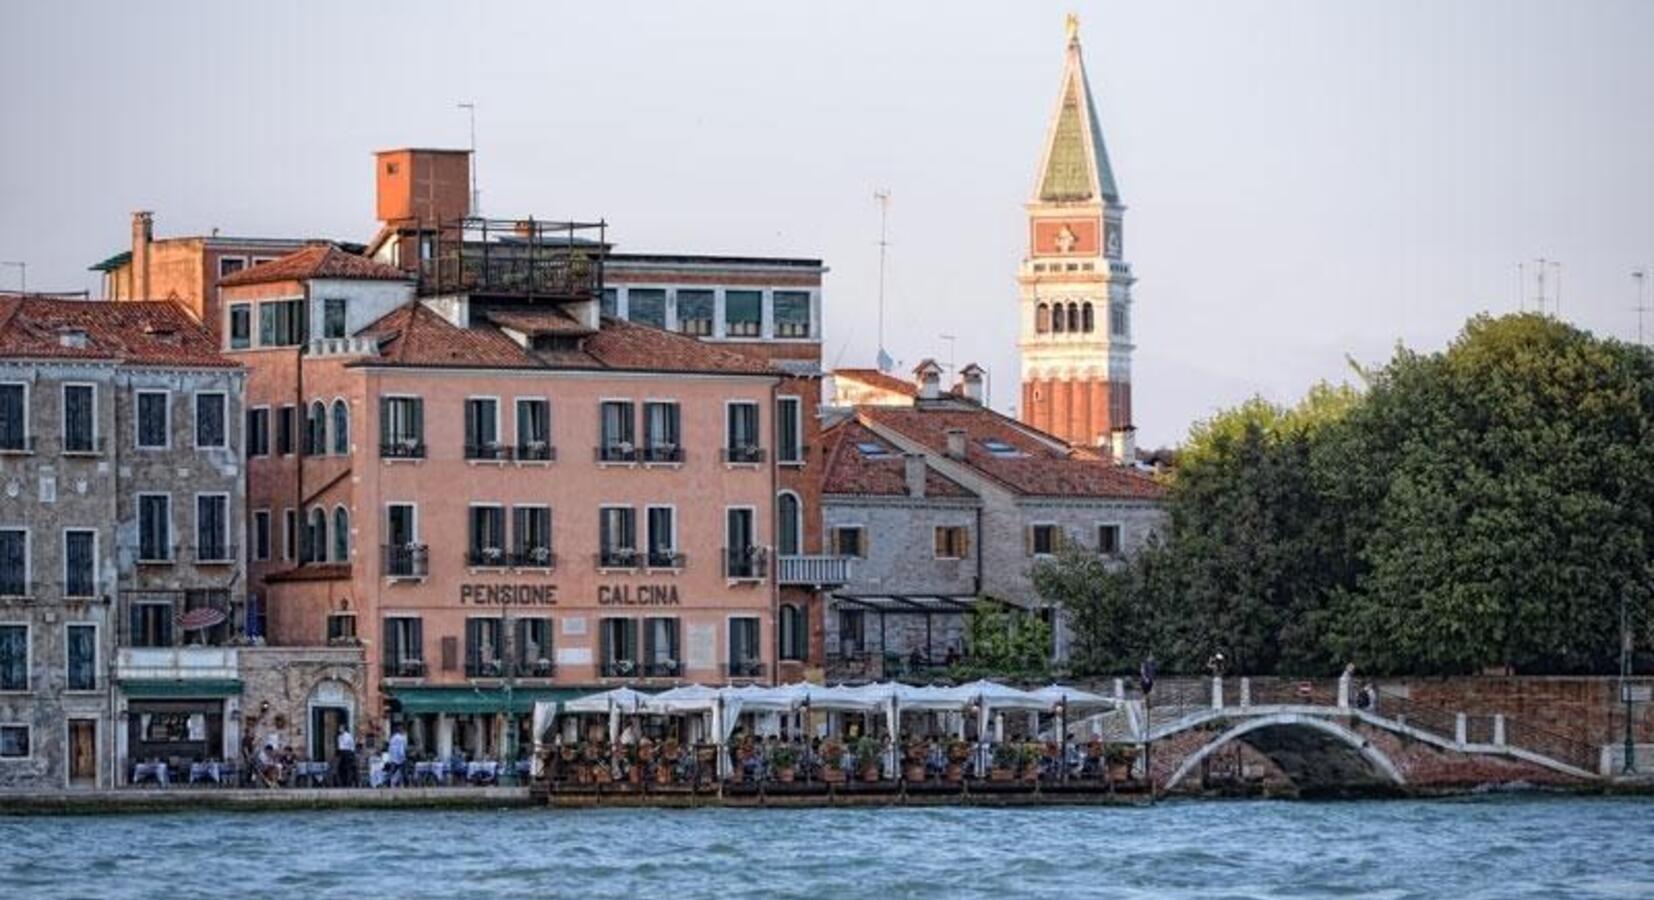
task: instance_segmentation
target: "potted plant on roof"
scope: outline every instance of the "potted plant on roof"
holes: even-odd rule
[[[1001,742],[992,747],[992,763],[989,776],[991,781],[998,782],[1007,782],[1013,779],[1021,761],[1021,750],[1014,742]]]
[[[783,783],[792,783],[795,779],[796,755],[792,747],[786,744],[779,744],[770,753],[769,763],[777,781]]]
[[[842,764],[844,753],[844,746],[836,739],[828,739],[822,743],[823,781],[830,784],[844,783],[846,779],[846,774],[843,769]]]
[[[879,741],[870,736],[864,736],[856,742],[854,753],[857,770],[863,782],[871,783],[879,781],[879,759],[882,748]]]

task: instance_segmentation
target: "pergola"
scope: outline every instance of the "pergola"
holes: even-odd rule
[[[915,615],[924,617],[926,632],[926,659],[934,659],[932,618],[937,615],[965,615],[977,598],[970,595],[913,594],[855,594],[835,593],[834,598],[841,606],[873,612],[879,615],[880,647],[888,651],[885,626],[887,615]]]

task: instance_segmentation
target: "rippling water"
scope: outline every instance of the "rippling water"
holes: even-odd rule
[[[1149,808],[755,810],[409,811],[154,814],[106,817],[0,818],[0,898],[388,897],[664,897],[670,899],[760,897],[1180,897],[1225,898],[1379,897],[1383,898],[1654,897],[1654,802],[1641,799],[1480,797],[1454,800],[1365,802],[1172,802]]]

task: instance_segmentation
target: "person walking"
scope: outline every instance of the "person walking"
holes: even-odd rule
[[[406,781],[407,739],[403,726],[397,724],[388,746],[388,766],[390,770],[388,777],[388,784],[393,787],[403,786]]]
[[[356,741],[348,726],[344,725],[340,728],[337,739],[336,784],[341,787],[356,787],[358,782],[356,755]]]

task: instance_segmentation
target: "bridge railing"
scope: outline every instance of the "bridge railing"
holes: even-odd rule
[[[1254,677],[1249,679],[1249,702],[1252,706],[1275,705],[1297,705],[1336,706],[1338,702],[1338,679],[1297,679],[1286,677]]]
[[[1404,695],[1380,688],[1376,699],[1369,711],[1420,730],[1428,732],[1449,741],[1456,741],[1458,714],[1453,711],[1415,701]]]
[[[1600,763],[1599,750],[1595,745],[1585,741],[1535,726],[1507,720],[1505,724],[1505,738],[1508,745],[1524,749],[1588,772],[1596,772]]]

